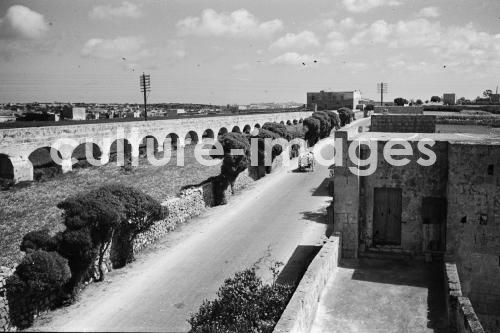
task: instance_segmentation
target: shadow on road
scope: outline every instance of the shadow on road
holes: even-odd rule
[[[277,278],[277,283],[295,285],[299,283],[302,277],[306,271],[309,265],[321,248],[321,246],[304,245],[297,246],[292,255],[282,270]]]
[[[329,187],[330,177],[329,179],[328,177],[324,179],[318,187],[312,190],[312,196],[323,197],[329,197]]]

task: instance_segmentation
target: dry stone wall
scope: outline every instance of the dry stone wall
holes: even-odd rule
[[[373,115],[371,121],[371,132],[382,132],[405,133],[436,133],[436,116],[430,115],[402,115],[389,114],[385,115]]]

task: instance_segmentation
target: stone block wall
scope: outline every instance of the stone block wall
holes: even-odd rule
[[[340,234],[335,234],[326,242],[310,264],[276,326],[272,333],[298,333],[309,332],[316,314],[319,299],[328,281],[335,273],[341,257],[341,239]]]
[[[374,110],[375,115],[376,114],[381,114],[386,110],[387,110],[389,114],[418,114],[422,115],[424,112],[424,107],[413,106],[409,107],[399,106],[376,106]]]
[[[417,141],[410,141],[410,144],[414,155],[404,156],[410,160],[409,164],[402,166],[393,166],[386,161],[383,155],[385,141],[379,141],[377,147],[377,169],[372,175],[360,177],[359,232],[361,242],[368,248],[372,246],[374,230],[373,226],[374,194],[376,188],[400,188],[402,193],[401,238],[401,248],[414,254],[421,255],[425,249],[422,209],[423,199],[428,197],[446,198],[448,167],[448,142],[438,140],[432,148],[437,157],[436,162],[431,166],[422,166],[416,162],[421,156],[417,146]],[[362,155],[368,156],[368,152]],[[368,147],[364,145],[362,149]]]
[[[475,309],[485,328],[493,332],[500,332],[500,145],[484,144],[450,143],[449,152],[449,159],[450,163],[448,187],[447,252],[455,257],[461,281],[463,295],[470,298]]]
[[[391,114],[383,115],[377,114],[379,115],[373,115],[371,121],[371,132],[382,132],[405,133],[436,133],[436,116],[430,115],[399,115]]]
[[[485,332],[478,317],[475,312],[470,300],[462,295],[461,285],[456,265],[451,262],[444,262],[444,286],[446,301],[448,320],[448,326],[449,332],[464,333],[483,333]]]

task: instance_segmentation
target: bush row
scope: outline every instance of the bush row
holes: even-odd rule
[[[56,300],[47,306],[54,306],[65,300],[70,300],[75,295],[82,283],[91,279],[103,280],[105,272],[104,258],[109,254],[113,268],[120,268],[133,260],[133,243],[138,234],[148,229],[154,222],[163,218],[167,213],[160,203],[148,195],[134,188],[116,184],[111,184],[66,199],[57,205],[63,212],[65,230],[51,236],[47,230],[40,230],[29,232],[24,236],[20,246],[21,251],[25,252],[25,256],[7,282],[7,295],[10,309],[11,323],[21,328],[31,325],[40,302],[48,297]]]
[[[333,129],[338,129],[348,124],[355,119],[353,111],[347,108],[342,108],[336,111],[318,111],[313,113],[311,117],[306,118],[303,123],[305,134],[305,139],[310,147],[314,146],[319,140],[328,137]]]
[[[271,173],[271,167],[266,162],[270,157],[271,162],[282,153],[283,149],[282,145],[274,145],[269,150],[269,139],[274,140],[284,140],[283,144],[293,139],[303,137],[303,133],[296,125],[295,127],[273,122],[267,122],[259,129],[257,133],[237,133],[233,132],[224,134],[217,139],[222,146],[223,152],[211,152],[210,157],[218,159],[222,159],[221,171],[219,175],[211,178],[214,188],[214,204],[219,205],[227,203],[224,194],[226,189],[230,186],[233,192],[234,183],[239,174],[245,170],[250,166],[251,156],[251,148],[250,144],[252,140],[257,140],[257,148],[258,168],[265,168],[265,173]],[[297,155],[299,148],[297,144],[292,147],[291,157]],[[244,154],[233,154],[233,150],[241,150]],[[271,151],[271,156],[266,156],[267,150]]]

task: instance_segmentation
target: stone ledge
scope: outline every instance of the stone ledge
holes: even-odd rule
[[[457,268],[455,263],[451,262],[444,262],[444,282],[447,311],[448,311],[449,332],[466,333],[485,333],[485,332],[476,314],[469,298],[462,295],[461,286]]]
[[[296,289],[291,299],[274,329],[272,333],[304,333],[309,332],[315,317],[320,297],[328,281],[335,273],[340,259],[341,251],[340,245],[342,236],[338,233],[328,239],[311,263]]]

